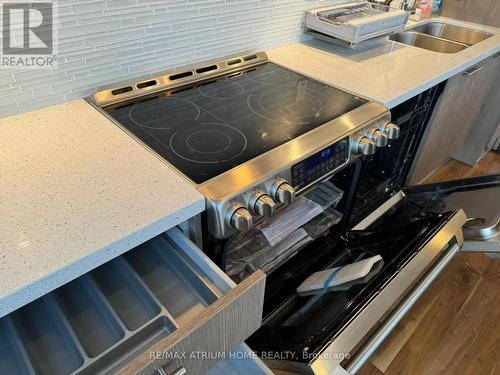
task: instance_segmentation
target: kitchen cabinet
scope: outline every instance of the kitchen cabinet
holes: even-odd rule
[[[490,95],[490,90],[494,83],[493,78],[498,70],[498,57],[492,56],[457,75],[449,79],[435,107],[420,144],[409,178],[410,184],[415,184],[421,182],[458,152],[464,144],[472,131],[476,131],[478,121]]]
[[[7,373],[32,374],[62,374],[73,373],[84,374],[107,373],[136,374],[169,374],[173,373],[204,374],[221,359],[214,354],[237,350],[241,343],[261,325],[265,279],[264,272],[258,271],[237,285],[225,274],[192,242],[176,227],[113,260],[0,319],[0,362]]]
[[[479,1],[475,0],[442,0],[442,9],[441,14],[442,16],[495,27],[500,27],[500,2],[497,0],[483,0]]]
[[[490,88],[489,94],[479,115],[475,125],[472,129],[465,142],[459,150],[451,156],[452,158],[466,164],[473,166],[478,163],[485,153],[494,148],[500,136],[500,54],[497,54],[493,60],[494,71],[492,72],[491,79],[493,83]]]

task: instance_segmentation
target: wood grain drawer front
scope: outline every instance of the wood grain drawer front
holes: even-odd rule
[[[120,373],[125,374],[158,374],[159,367],[167,374],[174,373],[177,369],[185,367],[187,374],[203,374],[222,358],[202,358],[204,353],[214,357],[222,353],[233,350],[255,331],[260,327],[262,316],[262,304],[264,293],[265,275],[262,271],[257,271],[227,294],[222,297],[212,305],[196,319],[180,328],[171,335],[147,350],[123,369]]]
[[[171,374],[183,367],[188,375],[204,374],[214,365],[221,360],[221,355],[234,349],[259,328],[261,324],[265,285],[265,274],[261,271],[257,271],[241,283],[237,285],[215,265],[212,261],[177,229],[167,232],[168,240],[177,246],[195,267],[199,267],[205,276],[221,290],[224,294],[207,307],[178,323],[178,328],[172,333],[158,342],[128,363],[118,372],[122,374]]]

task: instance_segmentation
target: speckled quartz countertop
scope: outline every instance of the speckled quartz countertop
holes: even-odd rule
[[[169,167],[82,99],[29,113],[0,120],[0,317],[81,275],[204,210],[204,199],[193,186],[179,176]]]
[[[442,54],[394,42],[387,39],[373,45],[361,46],[355,50],[350,50],[318,40],[296,44],[272,50],[267,52],[271,61],[316,79],[378,102],[391,108],[460,72],[476,64],[485,58],[500,51],[500,30],[440,17],[433,19],[411,24],[409,28],[425,22],[437,21],[454,24],[494,33],[492,37],[454,54]]]

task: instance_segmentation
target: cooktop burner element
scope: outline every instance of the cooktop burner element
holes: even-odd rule
[[[306,88],[302,89],[298,88],[288,91],[283,91],[281,88],[269,90],[258,97],[248,96],[248,107],[256,114],[267,120],[274,121],[290,122],[296,124],[307,124],[313,121],[315,117],[321,116],[323,109],[328,107],[329,98],[320,93]],[[290,114],[294,114],[293,118]]]
[[[251,71],[245,74],[248,79],[258,84],[272,84],[285,82],[290,79],[290,72],[286,70],[280,68],[276,66],[271,67],[264,71],[261,71],[259,75],[255,75]]]
[[[366,103],[365,100],[268,62],[237,74],[226,75],[202,84],[178,91],[169,90],[158,93],[153,98],[142,99],[108,110],[111,116],[195,183],[200,184],[278,146],[330,121]]]
[[[190,119],[195,121],[199,118],[201,111],[199,107],[191,101],[176,97],[165,97],[157,101],[144,101],[130,107],[128,111],[129,120],[141,128],[158,129],[171,129],[173,124],[180,120]]]
[[[202,128],[198,129],[181,130],[173,134],[170,138],[170,147],[174,154],[183,159],[190,162],[206,164],[226,162],[238,157],[247,148],[247,140],[244,134],[234,127],[221,123],[201,123]]]
[[[237,82],[226,80],[223,81],[217,86],[210,83],[201,85],[198,88],[199,93],[204,96],[208,98],[214,99],[225,100],[232,98],[241,96],[245,92],[245,88]]]

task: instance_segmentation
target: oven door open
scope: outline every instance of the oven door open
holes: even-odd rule
[[[449,183],[406,188],[396,194],[350,231],[315,242],[267,278],[264,325],[246,341],[252,349],[259,353],[269,367],[297,373],[332,374],[340,362],[347,363],[346,369],[353,374],[358,370],[461,248],[464,244],[463,228],[467,221],[465,211],[455,204],[461,202],[467,192],[469,208],[486,196],[497,196],[500,191],[500,176],[489,177]],[[299,296],[294,289],[310,275],[317,271],[344,265],[376,254],[383,258],[384,264],[377,274],[364,284],[355,285],[344,291],[333,291],[316,296]],[[491,202],[494,206],[499,200]],[[475,218],[481,215],[476,212]]]

